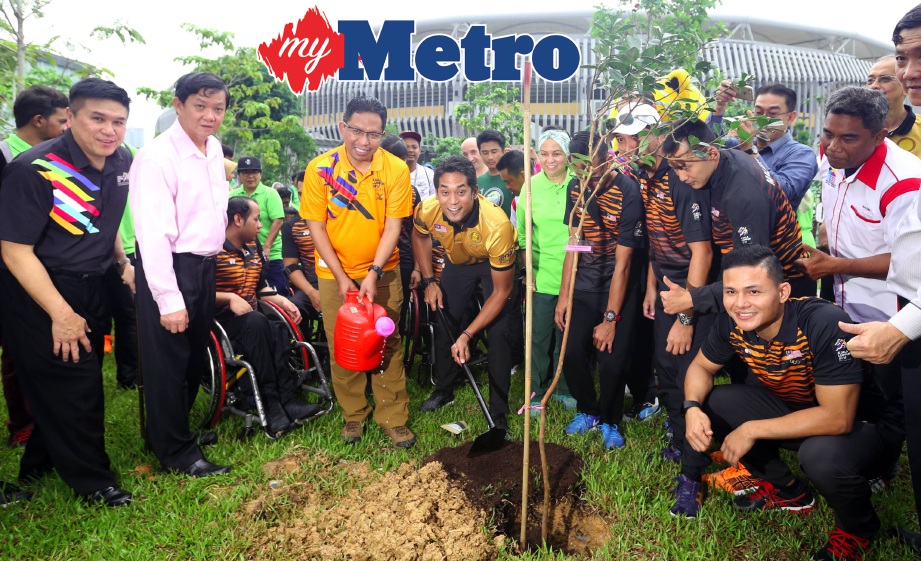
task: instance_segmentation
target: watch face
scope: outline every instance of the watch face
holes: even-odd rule
[[[605,321],[609,322],[613,322],[616,318],[616,316],[615,312],[611,311],[607,311],[606,313],[605,311],[604,317]]]

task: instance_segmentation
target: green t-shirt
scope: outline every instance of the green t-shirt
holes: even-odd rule
[[[504,182],[499,174],[490,175],[488,171],[477,178],[477,182],[479,189],[479,193],[492,202],[501,207],[507,216],[511,218],[511,203],[513,196],[508,190]]]
[[[9,135],[9,136],[6,140],[10,147],[13,157],[17,156],[21,153],[33,147],[25,141],[20,138],[14,133]]]
[[[569,233],[565,218],[567,199],[567,187],[575,175],[568,173],[562,184],[554,184],[543,171],[531,177],[532,221],[532,241],[533,263],[536,291],[543,294],[555,295],[559,294],[565,254],[565,247],[568,241]],[[516,211],[517,217],[519,248],[526,248],[525,215],[525,201],[523,194],[519,199]]]
[[[273,221],[277,219],[284,219],[284,210],[281,199],[276,191],[260,183],[255,189],[251,195],[247,195],[243,186],[230,190],[229,197],[240,196],[249,196],[257,202],[260,208],[260,218],[262,226],[258,236],[259,241],[264,246]],[[270,261],[282,260],[282,238],[279,232],[273,243],[271,248],[267,248],[269,253],[268,257]]]

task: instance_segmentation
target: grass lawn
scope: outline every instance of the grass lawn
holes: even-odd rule
[[[418,414],[418,406],[431,390],[410,380],[411,410],[410,425],[420,440],[411,451],[397,451],[374,423],[366,424],[364,441],[352,447],[340,443],[341,418],[338,410],[272,443],[261,434],[243,443],[234,438],[243,422],[232,417],[218,424],[219,444],[206,450],[210,460],[235,466],[230,475],[197,480],[160,471],[153,455],[144,451],[138,428],[138,399],[135,391],[116,391],[111,354],[105,367],[107,449],[122,486],[134,493],[135,502],[127,508],[111,509],[84,505],[54,473],[28,486],[35,494],[31,502],[0,509],[0,559],[60,560],[249,559],[255,534],[270,532],[273,525],[297,512],[293,505],[277,500],[257,517],[245,515],[244,505],[270,491],[270,478],[261,467],[300,448],[350,462],[366,462],[371,470],[389,471],[480,434],[486,427],[469,387],[458,391],[456,403],[433,413]],[[566,438],[561,430],[571,416],[556,403],[548,410],[548,440],[570,446],[584,457],[584,500],[610,522],[613,537],[595,554],[598,559],[723,560],[758,559],[774,561],[804,559],[824,543],[834,521],[824,502],[808,516],[776,512],[745,516],[733,514],[727,494],[710,493],[698,521],[677,520],[668,514],[676,466],[646,460],[648,455],[661,447],[665,419],[625,424],[626,449],[604,452],[599,432]],[[895,523],[916,527],[907,465],[903,457],[902,470],[890,489],[874,499],[885,528]],[[911,553],[887,537],[877,542],[867,559],[891,560],[912,559]],[[311,483],[333,497],[344,497],[353,483],[347,475],[328,477],[328,471]],[[0,453],[0,479],[14,480],[21,452],[4,447]],[[515,557],[502,547],[499,559],[565,559],[563,555],[541,550]],[[456,420],[465,420],[471,428],[460,437],[447,433],[439,425]],[[512,408],[516,411],[522,402],[522,375],[513,379]],[[521,418],[509,419],[514,439],[522,438]],[[267,558],[292,559],[280,549]],[[1,407],[0,419],[6,420],[6,407]]]

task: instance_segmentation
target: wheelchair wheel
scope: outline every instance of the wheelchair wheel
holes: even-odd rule
[[[210,334],[205,370],[202,372],[201,385],[190,415],[191,425],[203,428],[212,428],[220,418],[226,398],[227,385],[226,381],[227,375],[226,365],[220,342],[212,330]]]
[[[287,355],[287,361],[288,369],[297,376],[299,385],[303,382],[311,368],[311,359],[306,348],[300,348],[292,346]],[[298,326],[288,314],[279,306],[272,302],[262,301],[262,303],[268,306],[271,311],[269,315],[270,319],[274,315],[275,319],[283,322],[288,332],[291,341],[296,342],[305,340]]]
[[[261,301],[267,306],[263,309],[271,320],[283,322],[289,334],[291,347],[288,353],[287,365],[290,373],[297,378],[297,386],[306,391],[307,402],[311,403],[315,402],[325,408],[324,414],[332,409],[333,395],[329,387],[329,382],[321,361],[313,345],[305,340],[298,326],[282,308],[271,302]]]
[[[420,340],[420,315],[418,307],[418,290],[409,290],[409,302],[406,309],[406,316],[405,323],[407,331],[403,336],[404,356],[404,367],[408,372],[412,369],[415,357],[418,352]]]

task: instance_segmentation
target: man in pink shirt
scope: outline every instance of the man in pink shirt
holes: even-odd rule
[[[178,118],[168,130],[139,151],[130,170],[130,197],[137,237],[137,314],[140,363],[147,399],[146,441],[164,468],[197,477],[227,473],[231,468],[213,464],[204,458],[198,438],[189,428],[189,411],[197,393],[201,373],[207,366],[204,362],[215,302],[215,258],[224,244],[228,195],[221,143],[212,135],[219,130],[229,99],[229,92],[220,78],[209,73],[190,73],[177,80],[173,102]]]

